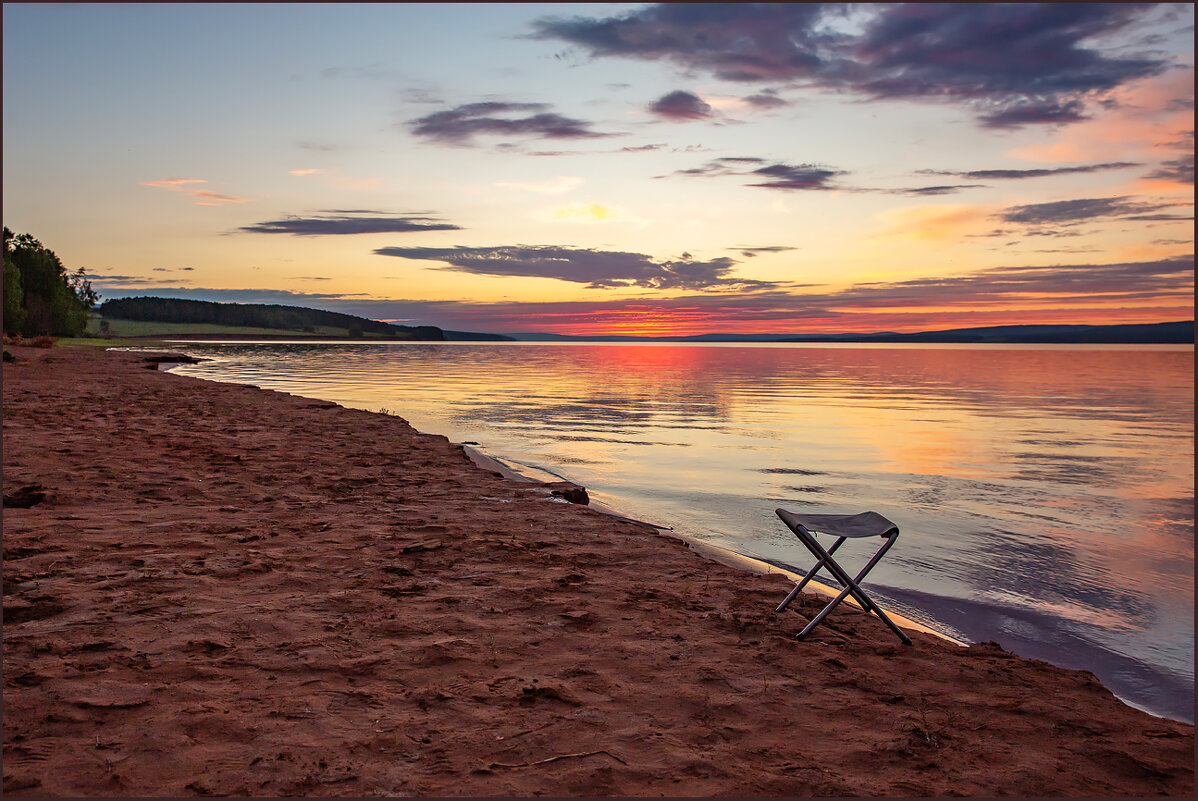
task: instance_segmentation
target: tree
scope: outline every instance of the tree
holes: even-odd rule
[[[3,328],[5,335],[16,336],[20,334],[26,318],[23,300],[24,296],[21,285],[21,278],[20,271],[15,262],[10,259],[7,244],[9,231],[5,229],[5,245],[3,263],[3,291],[4,295],[3,304]]]
[[[29,337],[44,335],[59,336],[78,336],[86,327],[88,312],[98,300],[98,295],[92,288],[82,267],[69,275],[55,253],[29,234],[16,235],[5,226],[3,230],[5,279],[4,332]]]

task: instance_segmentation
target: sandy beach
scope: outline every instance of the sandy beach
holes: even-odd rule
[[[703,558],[683,542],[562,498],[561,487],[516,481],[480,467],[456,443],[414,430],[402,419],[256,388],[201,381],[158,371],[147,353],[8,347],[17,360],[3,363],[4,792],[9,795],[668,796],[946,795],[1097,796],[1192,795],[1194,788],[1194,728],[1126,707],[1089,674],[1018,657],[991,643],[962,647],[914,630],[907,648],[877,619],[844,605],[801,644],[793,636],[824,601],[805,594],[783,615],[772,611],[793,585],[782,575],[757,575]]]

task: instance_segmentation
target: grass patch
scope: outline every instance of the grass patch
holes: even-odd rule
[[[142,347],[159,344],[156,340],[89,337],[62,338],[56,344],[61,347]]]

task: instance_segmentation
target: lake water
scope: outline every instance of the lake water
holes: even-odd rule
[[[775,507],[818,513],[880,512],[901,526],[897,544],[865,581],[882,605],[961,640],[998,642],[1011,651],[1071,668],[1091,670],[1124,701],[1159,715],[1194,722],[1194,352],[1191,346],[796,345],[459,343],[183,344],[178,350],[213,360],[177,368],[181,374],[264,387],[402,416],[420,430],[480,444],[481,450],[510,463],[540,467],[585,486],[593,498],[631,516],[743,554],[806,571],[812,560],[774,514]],[[850,541],[841,551],[850,570],[862,562]]]

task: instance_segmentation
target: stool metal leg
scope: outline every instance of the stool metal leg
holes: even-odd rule
[[[792,590],[780,605],[776,608],[775,612],[781,612],[785,610],[802,589],[816,574],[826,564],[826,558],[821,558],[812,569],[807,572],[805,576]],[[847,538],[840,536],[828,551],[829,558]]]
[[[838,605],[846,597],[850,594],[860,603],[865,610],[875,612],[905,645],[911,645],[911,640],[893,622],[859,587],[860,580],[876,565],[897,539],[897,531],[889,537],[887,541],[869,561],[855,579],[849,577],[840,565],[831,558],[831,552],[824,549],[806,528],[800,525],[793,530],[810,550],[820,558],[819,566],[827,565],[828,569],[844,586],[844,590],[817,615],[800,633],[796,638],[801,640]]]

